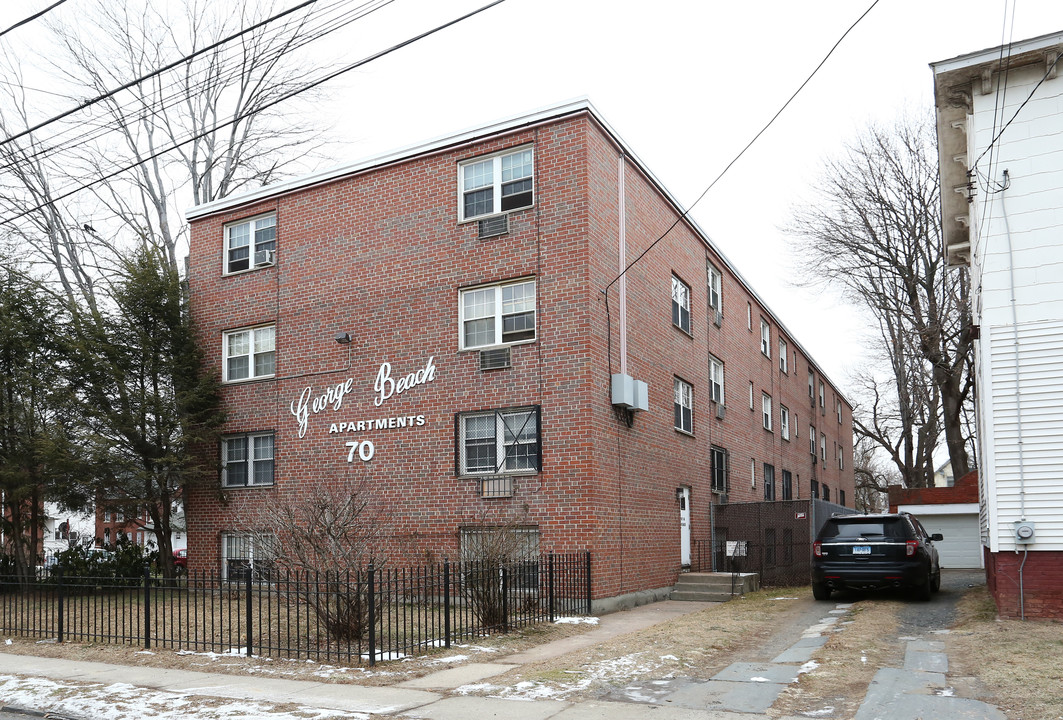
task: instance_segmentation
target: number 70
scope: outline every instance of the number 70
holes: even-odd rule
[[[364,441],[349,441],[345,443],[349,450],[347,458],[347,462],[353,462],[356,452],[359,458],[363,461],[369,461],[375,456],[375,446],[370,440]]]

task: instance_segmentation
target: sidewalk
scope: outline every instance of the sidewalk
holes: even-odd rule
[[[638,720],[651,713],[660,720],[763,720],[775,700],[803,672],[815,666],[809,661],[850,610],[847,604],[811,606],[802,616],[805,627],[782,628],[780,651],[770,650],[770,662],[734,662],[710,679],[678,678],[648,682],[642,687],[617,688],[616,697],[577,703],[554,699],[519,700],[448,693],[524,665],[550,659],[707,608],[713,604],[665,601],[601,617],[596,629],[504,657],[498,663],[470,663],[385,687],[372,687],[74,661],[0,653],[0,674],[111,686],[121,685],[175,694],[163,697],[173,706],[188,699],[221,698],[272,705],[295,704],[303,713],[331,709],[358,718],[397,716],[430,720],[462,720],[498,717],[510,720]],[[857,713],[856,720],[890,717],[898,720],[937,717],[973,720],[1005,720],[1003,713],[982,702],[953,696],[946,682],[948,662],[943,643],[909,638],[903,668],[881,668],[877,672]],[[32,708],[77,714],[62,706]],[[197,717],[187,712],[178,712],[171,717]],[[638,692],[640,702],[631,702],[632,691]],[[6,704],[0,684],[0,706]],[[134,717],[162,717],[146,713]],[[804,720],[785,716],[777,720]],[[254,711],[240,717],[255,717]]]

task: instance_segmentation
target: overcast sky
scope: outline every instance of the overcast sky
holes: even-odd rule
[[[794,91],[872,0],[771,0],[760,2],[549,0],[507,0],[501,5],[334,81],[318,111],[334,123],[332,133],[340,142],[335,162],[352,161],[581,96],[586,96],[680,203],[690,205]],[[927,63],[1062,29],[1063,5],[1059,0],[880,0],[785,113],[693,211],[694,218],[828,374],[845,389],[849,370],[861,362],[865,320],[825,292],[794,288],[794,241],[781,232],[793,206],[807,198],[822,161],[870,122],[890,123],[904,110],[916,112],[932,108],[932,77]],[[395,0],[321,48],[322,54],[351,62],[480,6],[488,0]],[[1,30],[53,0],[15,0],[0,7]],[[70,0],[56,13],[75,13],[85,0]],[[37,31],[30,25],[15,31],[23,41]]]

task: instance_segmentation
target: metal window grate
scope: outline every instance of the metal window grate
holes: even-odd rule
[[[514,489],[513,477],[509,476],[486,477],[480,480],[479,491],[480,497],[485,499],[496,498],[504,498],[513,497]]]

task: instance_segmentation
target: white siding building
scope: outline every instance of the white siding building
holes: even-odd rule
[[[974,343],[979,447],[980,528],[988,581],[1002,615],[1063,617],[1063,76],[1063,32],[1056,33],[933,63],[944,235],[950,263],[970,267]]]

